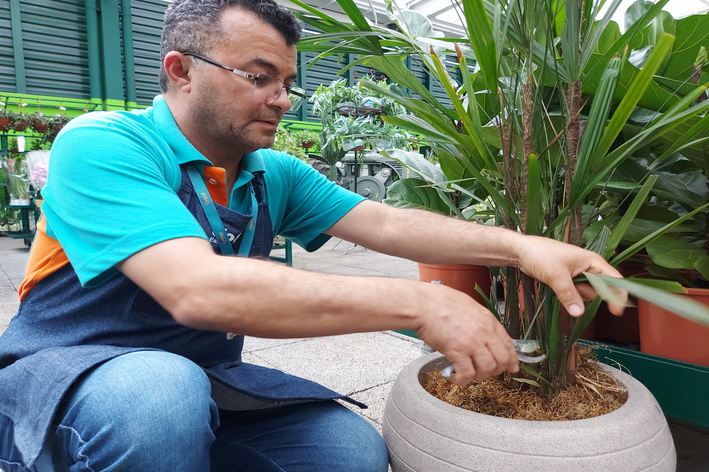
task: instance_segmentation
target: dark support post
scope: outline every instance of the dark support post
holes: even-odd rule
[[[22,94],[27,93],[26,82],[26,76],[24,58],[20,4],[20,0],[10,0],[10,7],[11,25],[13,46],[15,75],[16,81],[16,93]]]
[[[404,60],[404,65],[407,69],[413,73],[411,56],[407,55]],[[412,93],[410,89],[408,88],[404,88],[405,91],[408,96],[411,97]]]
[[[299,52],[298,55],[299,68],[298,75],[298,82],[303,89],[307,90],[307,57],[305,52]],[[301,107],[298,111],[298,119],[301,121],[307,121],[308,111],[307,100]]]
[[[89,71],[90,93],[92,102],[103,103],[103,98],[101,76],[101,70],[98,27],[97,0],[86,0],[86,18]]]
[[[125,75],[125,95],[127,107],[137,107],[137,99],[135,79],[135,68],[133,44],[132,23],[131,4],[131,0],[121,0],[121,14],[122,22],[123,44],[124,67]]]
[[[114,0],[100,0],[100,16],[103,72],[105,89],[105,103],[107,109],[111,109],[124,108],[125,104],[123,89],[123,73],[122,69],[120,36],[118,3]]]

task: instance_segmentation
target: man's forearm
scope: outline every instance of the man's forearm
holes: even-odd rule
[[[329,230],[328,234],[348,240],[380,252],[424,263],[444,264],[451,263],[462,263],[492,266],[519,266],[519,251],[523,247],[525,236],[504,228],[487,226],[459,220],[423,210],[397,209],[370,202],[364,202],[355,208]],[[365,224],[373,219],[379,224]]]
[[[154,297],[179,323],[195,328],[269,337],[303,337],[395,329],[418,329],[420,325],[420,308],[429,301],[422,293],[419,286],[424,284],[410,280],[344,276],[307,272],[264,261],[217,256],[213,253],[209,244],[196,238],[182,238],[161,243],[138,253],[122,263],[118,268]],[[385,294],[393,292],[403,295],[395,300]]]

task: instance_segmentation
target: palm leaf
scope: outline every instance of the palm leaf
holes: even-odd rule
[[[589,282],[599,294],[614,294],[608,296],[608,300],[618,302],[618,297],[613,293],[613,289],[625,290],[631,295],[644,300],[690,321],[709,327],[709,307],[692,299],[675,294],[658,290],[630,280],[603,275],[584,272]]]

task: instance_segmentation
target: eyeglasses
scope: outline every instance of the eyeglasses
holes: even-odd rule
[[[282,90],[285,89],[291,104],[291,111],[295,111],[299,109],[306,96],[305,90],[299,87],[287,86],[278,78],[265,74],[259,74],[255,75],[230,67],[198,54],[190,52],[184,52],[183,55],[195,57],[206,62],[222,68],[253,81],[252,97],[269,105],[279,98]]]

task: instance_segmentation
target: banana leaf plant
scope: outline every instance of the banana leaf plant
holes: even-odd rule
[[[435,32],[424,16],[387,1],[389,17],[398,25],[396,30],[369,24],[352,0],[336,0],[352,23],[344,24],[297,0],[290,0],[307,11],[301,20],[322,32],[303,38],[299,50],[333,54],[358,54],[358,60],[348,65],[363,64],[378,70],[411,93],[399,94],[379,88],[379,92],[397,101],[412,113],[384,119],[423,137],[434,146],[441,166],[418,166],[419,183],[407,186],[418,194],[414,207],[423,202],[442,202],[453,216],[466,217],[451,196],[462,195],[490,207],[497,225],[528,234],[585,246],[617,264],[708,207],[703,205],[670,222],[621,251],[618,246],[659,178],[647,173],[627,200],[622,216],[601,228],[587,243],[582,236],[588,224],[600,218],[606,198],[603,185],[621,165],[654,140],[682,129],[681,137],[689,142],[706,138],[706,127],[684,125],[706,115],[709,101],[697,102],[707,87],[658,74],[672,65],[675,37],[660,27],[669,22],[661,9],[669,0],[634,6],[625,34],[611,20],[621,0],[463,0],[452,4],[467,28],[468,37],[450,40]],[[709,309],[667,292],[682,292],[679,284],[584,275],[601,296],[587,304],[584,315],[578,319],[568,317],[552,290],[517,270],[504,269],[506,292],[505,313],[499,316],[513,338],[538,339],[547,360],[537,372],[526,365],[522,368],[539,381],[541,392],[550,394],[575,381],[576,340],[591,320],[603,298],[618,301],[614,286],[709,326]],[[445,89],[449,103],[440,102],[403,63],[404,56],[421,65]],[[638,106],[657,111],[653,119],[631,136],[622,133]],[[456,54],[463,80],[455,80],[443,57]],[[644,45],[641,38],[650,31],[655,35],[651,48]],[[391,154],[407,165],[414,164],[411,156]],[[645,49],[644,56],[633,55],[635,44]]]

